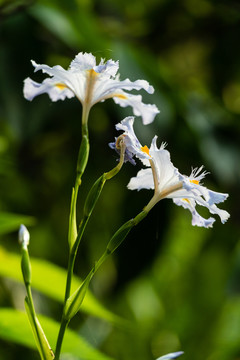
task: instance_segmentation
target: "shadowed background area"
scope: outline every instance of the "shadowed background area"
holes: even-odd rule
[[[76,0],[0,1],[0,226],[1,230],[0,247],[12,254],[20,254],[16,231],[23,219],[31,232],[30,255],[66,268],[68,251],[67,236],[71,189],[74,183],[76,161],[81,137],[81,105],[75,98],[52,103],[46,94],[29,102],[22,97],[23,80],[29,76],[39,82],[45,78],[40,72],[34,74],[30,60],[52,66],[58,64],[66,68],[78,52],[92,52],[99,62],[101,58],[119,60],[121,79],[144,79],[154,86],[155,92],[152,96],[142,92],[144,103],[155,103],[161,111],[151,125],[144,126],[138,117],[135,122],[136,133],[142,143],[149,146],[154,135],[158,135],[158,145],[166,141],[174,165],[184,174],[190,175],[191,167],[204,166],[209,173],[203,183],[210,189],[230,194],[229,199],[219,206],[232,214],[225,226],[217,219],[212,229],[192,228],[190,212],[174,205],[171,200],[164,200],[153,209],[147,218],[132,231],[114,256],[105,263],[96,275],[91,285],[91,290],[107,309],[131,321],[133,329],[127,330],[81,312],[69,325],[95,347],[115,359],[130,360],[150,360],[169,352],[184,350],[183,360],[236,360],[240,358],[240,284],[239,188],[240,174],[239,157],[240,121],[240,5],[238,1],[175,0]],[[102,253],[110,237],[124,222],[138,214],[151,198],[152,191],[131,192],[125,188],[131,176],[135,176],[140,166],[127,163],[116,177],[107,183],[91,218],[81,245],[75,269],[76,274],[83,278]],[[85,197],[94,181],[103,173],[116,166],[117,154],[107,146],[118,135],[114,125],[133,112],[130,108],[120,108],[111,100],[93,106],[90,114],[89,125],[91,148],[89,164],[83,178],[79,201],[79,220]],[[4,273],[9,264],[6,260],[2,266],[0,282],[0,306],[23,309],[24,288]],[[38,359],[38,354],[25,346],[11,342],[4,336],[0,318],[0,354],[3,359]],[[60,321],[61,304],[35,291],[34,296],[38,312]],[[200,208],[200,213],[208,217],[208,212]]]

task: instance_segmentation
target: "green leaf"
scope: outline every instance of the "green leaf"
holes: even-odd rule
[[[30,13],[42,23],[47,28],[59,38],[67,44],[73,47],[78,47],[80,42],[82,42],[81,33],[77,32],[71,20],[67,15],[67,14],[62,11],[56,7],[47,5],[47,6],[38,3],[33,5],[30,10]]]
[[[28,225],[33,225],[35,222],[34,218],[32,217],[19,214],[16,214],[4,212],[0,212],[0,235],[2,235],[8,233],[12,231],[18,230],[19,226],[24,223],[25,225],[30,226]]]
[[[29,300],[27,296],[25,299],[25,306],[28,317],[32,330],[33,334],[37,347],[42,359],[45,360],[51,360],[55,357],[54,356],[53,352],[49,344],[45,334],[38,319],[34,313],[29,302]]]
[[[66,271],[58,266],[46,261],[39,259],[31,258],[32,276],[32,282],[31,286],[54,300],[62,302],[64,298],[65,284],[67,275]],[[20,255],[8,252],[4,248],[0,247],[0,275],[7,277],[22,283],[23,282],[20,267],[21,259]],[[122,326],[126,325],[124,320],[118,317],[103,307],[93,295],[88,291],[81,307],[81,310],[89,314],[103,319],[118,325]],[[72,285],[72,292],[78,288],[82,282],[74,275]]]
[[[0,311],[0,338],[9,341],[20,344],[32,349],[36,349],[35,342],[28,323],[26,314],[20,311],[7,308],[2,308]],[[65,334],[65,337],[63,343],[62,352],[71,354],[82,360],[112,360],[109,357],[101,353],[97,350],[93,348],[76,333],[68,329]],[[56,339],[60,324],[46,317],[39,315],[39,320],[45,330],[46,335],[49,340],[50,344],[54,345],[56,343]]]

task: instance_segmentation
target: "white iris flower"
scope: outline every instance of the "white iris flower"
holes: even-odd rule
[[[106,99],[111,98],[122,107],[132,106],[134,115],[142,117],[144,125],[152,122],[159,111],[155,105],[143,104],[141,95],[133,95],[124,91],[139,90],[143,89],[150,94],[154,93],[154,89],[146,80],[137,80],[133,82],[128,79],[121,81],[117,73],[119,66],[118,61],[109,60],[105,62],[102,58],[98,66],[96,63],[96,59],[92,54],[80,52],[71,63],[68,71],[58,65],[51,67],[47,65],[40,65],[33,61],[32,64],[35,68],[35,72],[40,70],[50,76],[41,83],[38,83],[29,78],[25,79],[24,84],[24,95],[27,100],[31,100],[40,94],[47,93],[52,101],[62,100],[76,96],[83,106],[89,110],[93,105]]]
[[[124,131],[123,135],[126,146],[131,156],[135,156],[141,160],[148,167],[143,169],[138,172],[137,176],[132,178],[127,186],[131,190],[154,189],[154,196],[145,208],[148,212],[156,203],[165,198],[171,198],[176,205],[182,206],[190,211],[192,215],[192,225],[202,226],[207,228],[212,226],[215,220],[211,217],[207,219],[203,218],[196,210],[196,205],[207,207],[211,214],[217,214],[220,218],[222,223],[226,222],[230,215],[224,210],[219,209],[216,204],[225,201],[229,195],[212,191],[203,186],[200,182],[206,176],[207,172],[203,171],[201,166],[199,169],[193,169],[190,176],[182,175],[172,163],[170,158],[170,154],[165,148],[166,144],[162,144],[159,149],[156,144],[157,136],[153,138],[150,149],[146,146],[142,146],[136,136],[133,129],[134,117],[129,117],[124,119],[121,123],[117,124],[116,129]]]

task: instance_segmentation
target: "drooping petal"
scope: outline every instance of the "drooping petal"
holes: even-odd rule
[[[146,168],[148,169],[143,169],[138,172],[136,177],[132,177],[130,181],[127,186],[130,190],[152,189],[154,189],[154,185],[153,176],[151,168]]]
[[[67,71],[60,66],[59,65],[52,67],[43,64],[39,65],[34,61],[31,62],[35,68],[35,72],[40,70],[44,73],[46,73],[52,77],[46,79],[40,84],[35,82],[31,80],[34,87],[32,90],[35,95],[32,98],[36,96],[47,92],[52,101],[63,100],[67,97],[68,98],[72,97],[77,96],[80,101],[83,101],[85,89],[85,84],[86,80],[84,74],[80,73],[76,75]],[[29,88],[26,89],[26,85],[29,87],[30,81],[24,81],[24,93],[25,98],[29,100],[29,97],[25,96],[25,93],[31,97],[31,93],[29,94]],[[65,91],[68,89],[70,91]],[[39,91],[35,90],[39,89]]]
[[[209,209],[210,213],[215,214],[217,214],[220,218],[222,223],[225,223],[228,219],[230,216],[230,215],[227,211],[220,209],[214,204],[208,204],[210,203],[206,201],[200,196],[195,196],[194,198],[199,205],[204,206]]]
[[[229,219],[230,215],[227,211],[220,209],[214,204],[210,207],[209,206],[209,210],[212,214],[216,214],[220,217],[221,221],[223,224]]]
[[[195,226],[203,227],[207,228],[212,227],[212,226],[215,221],[215,219],[211,217],[207,219],[203,218],[196,210],[196,203],[193,199],[185,198],[173,198],[173,202],[177,205],[189,210],[191,212],[192,216],[192,225]]]
[[[47,74],[51,76],[55,76],[57,78],[62,80],[66,80],[68,78],[67,71],[59,65],[58,65],[51,67],[47,65],[43,64],[38,64],[33,60],[31,60],[31,62],[35,69],[34,68],[34,72],[40,71],[41,70],[42,72]]]
[[[41,94],[46,93],[48,94],[52,101],[63,100],[66,98],[71,98],[75,96],[73,92],[67,88],[62,84],[59,83],[59,84],[55,81],[49,78],[44,80],[41,84],[36,82],[29,78],[28,78],[24,80],[24,96],[27,100],[32,101],[34,97],[35,97]]]
[[[207,172],[204,172],[198,176],[192,176],[192,172],[189,177],[180,174],[180,178],[183,183],[183,187],[188,191],[192,191],[198,194],[202,195],[209,204],[209,205],[221,203],[221,202],[225,201],[228,196],[228,194],[216,192],[208,189],[200,184],[199,182],[206,176]],[[202,167],[198,169],[198,173],[202,168]]]
[[[159,112],[158,108],[153,104],[144,104],[142,101],[142,96],[140,95],[136,95],[128,94],[124,93],[124,96],[117,96],[113,97],[113,100],[118,104],[123,107],[131,106],[133,108],[133,112],[135,116],[141,116],[142,118],[143,124],[146,125],[152,123],[155,117]]]

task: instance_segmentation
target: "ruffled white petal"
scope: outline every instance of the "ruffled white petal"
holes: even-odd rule
[[[185,198],[185,199],[174,198],[173,201],[176,205],[181,206],[186,209],[187,209],[191,212],[192,216],[192,225],[195,226],[203,227],[207,228],[212,227],[212,226],[215,221],[215,219],[211,217],[207,219],[203,218],[196,210],[196,203],[193,199],[189,199]]]
[[[154,92],[154,88],[145,80],[137,80],[133,82],[128,79],[120,81],[117,73],[119,66],[118,61],[109,60],[105,62],[103,58],[97,66],[96,59],[92,54],[80,52],[71,63],[68,70],[63,69],[60,65],[51,67],[44,64],[38,64],[34,61],[31,62],[37,72],[40,70],[44,73],[48,74],[52,79],[53,83],[43,81],[44,85],[39,92],[36,91],[37,85],[32,88],[33,94],[30,93],[31,87],[23,91],[28,94],[26,98],[29,99],[46,92],[53,101],[62,100],[69,96],[69,92],[59,94],[57,89],[50,90],[50,84],[53,86],[57,83],[64,84],[69,90],[73,92],[83,105],[87,99],[89,108],[98,102],[104,101],[109,98],[114,98],[114,101],[122,107],[131,106],[135,115],[143,117],[143,124],[151,123],[156,115],[159,111],[155,105],[149,105],[143,104],[141,96],[132,95],[124,92],[124,90],[130,91],[134,89],[138,91],[142,89],[151,94]],[[49,87],[44,91],[46,83]]]
[[[149,168],[145,169],[143,169],[138,172],[136,177],[132,177],[130,181],[127,186],[129,190],[138,190],[138,191],[142,189],[154,189],[154,183],[153,179],[152,170]]]
[[[84,88],[85,84],[84,82],[84,78],[82,74],[78,74],[78,78],[64,69],[58,65],[51,68],[47,65],[42,64],[40,65],[33,61],[31,62],[35,68],[35,72],[40,70],[44,73],[46,73],[51,76],[51,78],[47,78],[40,84],[35,82],[28,78],[24,82],[24,87],[23,91],[26,99],[31,100],[36,96],[44,93],[48,94],[52,101],[63,100],[67,97],[67,98],[71,98],[78,95],[79,100],[83,102],[84,92]]]
[[[119,68],[119,62],[117,61],[109,60],[105,63],[104,64],[104,59],[101,59],[101,61],[99,65],[93,67],[94,71],[98,73],[104,73],[104,75],[111,77],[115,77],[117,72]]]
[[[81,52],[77,54],[74,59],[71,63],[70,65],[70,69],[76,71],[83,71],[91,69],[95,67],[96,65],[96,58],[90,53],[85,53]]]
[[[212,214],[216,214],[220,217],[221,221],[223,224],[229,219],[230,215],[227,211],[220,209],[214,204],[210,207],[209,206],[209,210]]]
[[[205,176],[207,172],[201,172],[202,168],[192,170],[190,177],[180,174],[177,168],[171,162],[170,154],[165,148],[165,144],[162,144],[159,149],[157,146],[157,137],[155,136],[152,141],[149,153],[151,157],[150,161],[151,165],[151,169],[140,170],[136,177],[133,177],[127,187],[132,190],[149,189],[155,189],[154,200],[150,203],[154,204],[164,198],[172,198],[175,204],[189,210],[192,215],[192,225],[195,225],[208,228],[213,226],[215,219],[211,217],[207,219],[203,218],[196,210],[196,205],[206,206],[211,214],[215,214],[219,216],[222,223],[226,222],[230,215],[227,211],[218,208],[216,204],[223,202],[229,195],[212,191],[203,186],[199,183]],[[126,134],[128,130],[132,137],[133,129],[133,122],[121,125]]]
[[[47,93],[52,101],[54,102],[58,100],[63,100],[66,98],[71,98],[75,96],[73,92],[67,88],[63,88],[59,87],[56,86],[56,82],[51,79],[45,79],[41,84],[36,82],[29,78],[28,78],[24,80],[24,96],[27,100],[32,101],[34,97],[44,93]]]
[[[144,104],[142,101],[142,96],[140,95],[133,95],[125,93],[124,92],[125,98],[119,97],[113,97],[113,100],[118,104],[123,107],[131,106],[133,108],[133,112],[135,116],[141,116],[142,118],[143,124],[146,125],[152,123],[155,117],[159,112],[158,108],[154,105],[150,104]]]
[[[40,70],[44,73],[45,73],[51,76],[57,76],[55,77],[61,80],[66,80],[68,77],[68,72],[63,68],[59,65],[58,65],[51,67],[47,65],[43,64],[37,64],[35,61],[31,60],[31,62],[35,69],[34,68],[34,72],[36,72]]]

